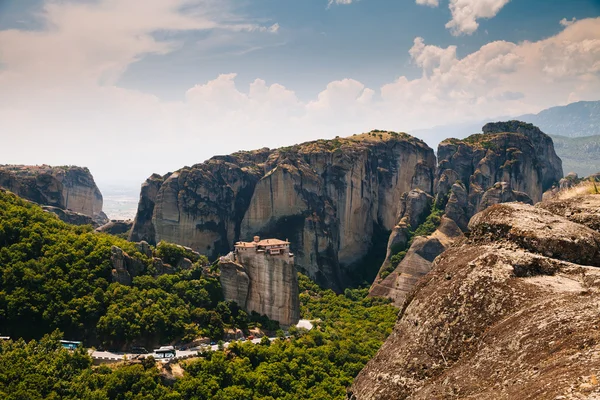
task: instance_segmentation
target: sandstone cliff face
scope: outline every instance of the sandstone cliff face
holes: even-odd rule
[[[376,280],[372,285],[369,292],[369,296],[377,296],[390,298],[395,306],[401,307],[407,297],[412,291],[420,278],[427,274],[431,270],[433,261],[453,244],[464,237],[462,232],[453,220],[443,216],[440,225],[432,235],[426,237],[422,236],[416,237],[407,252],[406,255],[390,275],[381,280]]]
[[[5,165],[0,165],[0,187],[4,187],[21,197],[39,204],[58,208],[64,210],[68,210],[94,218],[100,223],[106,218],[102,212],[103,201],[102,196],[89,171],[85,168],[71,166],[66,167]]]
[[[432,190],[435,158],[431,149],[422,142],[407,135],[374,132],[347,138],[317,141],[275,150],[264,149],[213,158],[207,162],[183,169],[165,178],[153,197],[151,189],[141,196],[140,205],[131,236],[134,240],[145,239],[152,243],[164,240],[189,246],[212,257],[229,252],[235,240],[250,238],[255,235],[287,238],[292,242],[298,268],[322,284],[338,289],[346,285],[353,265],[365,257],[371,248],[374,234],[377,230],[390,231],[396,225],[398,208],[402,194],[418,187],[429,194]]]
[[[402,199],[400,209],[419,216],[420,220],[401,215],[389,239],[386,258],[370,291],[370,296],[382,296],[391,298],[397,306],[401,305],[420,277],[429,271],[433,260],[461,236],[460,230],[467,232],[469,219],[476,213],[496,204],[511,202],[533,203],[541,200],[543,192],[562,178],[561,162],[554,151],[551,138],[531,125],[513,121],[503,123],[486,124],[483,129],[484,134],[472,136],[464,140],[449,139],[441,143],[438,150],[439,159],[435,182],[435,206],[444,210],[445,219],[440,229],[428,238],[415,238],[403,261],[397,265],[392,274],[386,276],[393,267],[391,257],[406,249],[411,238],[410,225],[414,231],[430,212],[431,201],[427,202],[421,193],[421,208],[411,211],[415,207],[406,205],[418,198],[416,193]],[[443,245],[437,242],[436,236],[444,238]]]
[[[145,241],[153,244],[157,244],[155,237],[155,229],[152,220],[155,205],[158,192],[163,182],[171,175],[169,174],[165,175],[164,177],[157,174],[153,174],[141,186],[140,198],[137,211],[132,228],[129,235],[129,240],[134,242]]]
[[[225,299],[229,301],[234,301],[249,312],[254,311],[262,315],[267,315],[270,319],[278,321],[285,326],[295,325],[299,321],[300,317],[299,290],[296,271],[293,258],[287,255],[273,256],[262,253],[257,253],[252,249],[247,255],[242,252],[237,253],[235,262],[233,256],[221,258],[219,265],[221,270],[220,279]]]
[[[476,399],[549,398],[589,398],[600,391],[595,373],[600,367],[600,332],[598,328],[598,305],[600,301],[600,238],[596,218],[581,218],[582,214],[597,215],[598,195],[583,194],[536,207],[515,203],[495,205],[476,215],[469,223],[470,235],[446,251],[434,261],[433,268],[407,298],[394,331],[377,354],[360,373],[349,392],[350,399],[420,399],[471,398]],[[560,210],[565,216],[553,214],[551,210]]]
[[[489,124],[483,127],[483,134],[475,135],[463,140],[449,139],[440,143],[438,150],[439,161],[436,174],[435,191],[438,202],[446,205],[446,214],[457,222],[461,229],[466,230],[468,221],[473,215],[491,205],[509,201],[538,202],[542,200],[542,194],[563,177],[562,164],[554,150],[551,138],[532,125],[514,121]]]

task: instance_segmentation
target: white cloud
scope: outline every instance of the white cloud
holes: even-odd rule
[[[421,73],[416,79],[403,76],[379,88],[370,88],[355,79],[341,79],[331,82],[310,101],[301,101],[294,91],[278,83],[257,79],[244,87],[238,87],[236,73],[226,73],[190,88],[181,101],[165,101],[153,95],[116,86],[116,77],[132,63],[149,53],[164,54],[177,47],[176,43],[158,41],[151,33],[157,30],[208,29],[213,26],[250,35],[249,24],[226,10],[217,13],[216,2],[206,0],[207,7],[182,18],[176,10],[189,0],[149,1],[149,21],[134,19],[134,0],[104,0],[93,4],[52,3],[66,7],[63,12],[47,11],[47,29],[34,32],[16,30],[0,31],[0,61],[7,67],[0,71],[0,160],[4,163],[71,163],[89,166],[94,174],[106,180],[122,176],[133,176],[141,180],[153,172],[164,172],[202,161],[212,155],[266,146],[273,147],[324,137],[343,136],[372,129],[408,130],[436,125],[503,115],[517,115],[576,100],[596,99],[600,90],[600,18],[576,21],[555,36],[535,42],[494,41],[461,58],[455,46],[442,47],[429,44],[417,37],[408,54]]]
[[[335,4],[336,5],[348,5],[353,3],[353,1],[358,1],[356,0],[329,0],[328,3],[328,7]]]
[[[27,78],[28,84],[37,85],[42,82],[62,86],[66,84],[79,86],[85,82],[114,83],[127,67],[147,54],[166,54],[180,46],[176,41],[158,41],[153,35],[157,31],[169,32],[216,29],[278,32],[279,24],[268,27],[247,23],[239,23],[239,18],[231,14],[226,2],[215,3],[211,0],[149,0],[144,2],[141,15],[139,0],[103,0],[81,3],[72,1],[46,2],[41,17],[46,29],[39,31],[5,30],[0,32],[0,58],[6,69],[20,76],[35,77],[35,82]],[[180,10],[184,6],[189,11],[184,14]]]
[[[439,0],[416,0],[416,4],[420,5],[424,5],[432,7],[438,7],[439,5]]]
[[[566,27],[571,25],[575,23],[576,22],[576,18],[574,17],[570,20],[566,20],[568,19],[564,18],[558,22],[563,26]]]
[[[492,18],[511,0],[450,0],[449,7],[453,18],[446,24],[446,28],[450,29],[453,35],[457,36],[463,34],[469,35],[475,32],[479,25],[477,20],[483,18]]]

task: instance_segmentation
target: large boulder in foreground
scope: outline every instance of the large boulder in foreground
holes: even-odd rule
[[[598,251],[598,231],[533,206],[520,204],[495,205],[474,217],[470,224],[472,234],[435,259],[431,272],[422,278],[414,291],[408,296],[393,332],[376,355],[359,374],[348,394],[348,399],[571,399],[596,398],[600,392],[598,373],[600,366],[600,330],[598,322],[598,305],[600,301],[600,268],[577,263],[596,263]],[[596,204],[596,199],[588,198],[591,204]]]

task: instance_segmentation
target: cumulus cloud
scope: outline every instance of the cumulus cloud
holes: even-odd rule
[[[455,46],[441,47],[416,38],[409,52],[412,62],[422,72],[416,77],[402,76],[380,87],[368,87],[358,80],[341,78],[328,84],[310,100],[300,100],[292,88],[258,78],[246,85],[236,83],[238,71],[229,71],[189,88],[178,101],[167,101],[156,96],[117,86],[118,76],[129,65],[147,54],[165,54],[177,47],[177,43],[158,41],[152,34],[155,30],[180,29],[227,29],[252,34],[238,18],[224,19],[228,12],[218,12],[213,1],[192,15],[181,16],[177,10],[190,0],[148,1],[150,21],[138,21],[132,14],[134,0],[105,0],[84,5],[63,2],[52,5],[68,7],[60,12],[47,9],[48,26],[38,31],[12,30],[0,31],[0,62],[6,67],[0,71],[0,130],[3,136],[0,158],[5,163],[19,162],[87,165],[99,178],[116,179],[120,176],[133,176],[141,180],[153,172],[164,172],[202,161],[211,156],[243,149],[281,146],[324,137],[345,136],[375,128],[401,131],[503,115],[517,115],[572,101],[597,99],[600,88],[600,18],[575,21],[555,36],[534,42],[494,41],[469,54],[460,57]],[[99,36],[96,29],[106,29]]]
[[[477,20],[483,18],[493,18],[511,0],[450,0],[449,7],[453,18],[446,24],[446,28],[450,29],[452,34],[456,36],[464,34],[470,35],[476,31],[479,25]]]
[[[566,27],[571,25],[575,23],[576,22],[576,18],[574,17],[570,20],[566,20],[568,19],[564,18],[558,22],[563,26]]]
[[[420,5],[424,5],[432,7],[438,7],[439,5],[439,0],[416,0],[416,4]]]

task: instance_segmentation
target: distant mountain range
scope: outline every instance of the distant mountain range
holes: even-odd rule
[[[553,138],[557,153],[562,160],[565,174],[575,172],[580,176],[587,176],[596,172],[600,172],[600,101],[582,101],[563,106],[554,107],[544,110],[537,114],[527,114],[514,117],[499,117],[492,120],[518,120],[534,124]],[[492,119],[435,127],[427,129],[417,130],[408,133],[424,140],[435,149],[440,142],[449,137],[462,139],[475,133],[481,133],[481,128]]]
[[[544,110],[537,114],[528,114],[516,117],[516,119],[536,125],[543,131],[548,134],[569,137],[582,137],[596,135],[600,134],[600,101],[595,101],[583,102],[583,101],[564,106],[554,107]]]
[[[571,172],[576,172],[580,177],[584,177],[600,171],[600,135],[584,137],[571,138],[563,136],[557,136],[551,135],[554,142],[556,152],[563,161],[563,168],[565,175]]]

